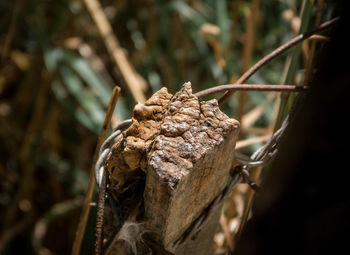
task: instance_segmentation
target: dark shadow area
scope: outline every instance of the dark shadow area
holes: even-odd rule
[[[269,170],[262,192],[256,196],[252,219],[248,223],[234,254],[338,254],[347,249],[347,238],[350,227],[349,214],[350,216],[348,189],[349,185],[346,173],[349,169],[348,163],[350,138],[347,120],[350,115],[350,109],[345,105],[349,99],[350,76],[349,63],[350,54],[347,33],[350,23],[348,2],[339,8],[343,14],[341,20],[333,31],[334,35],[317,64],[318,68],[311,83],[311,89],[308,94],[299,99],[294,110],[289,128],[280,149],[279,154]]]

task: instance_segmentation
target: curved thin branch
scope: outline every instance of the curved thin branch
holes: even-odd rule
[[[308,32],[299,35],[293,38],[293,39],[282,45],[267,55],[259,61],[254,65],[237,80],[236,84],[241,84],[248,80],[253,74],[263,66],[276,57],[280,55],[286,51],[300,42],[325,29],[335,24],[340,18],[341,17],[337,17],[333,19],[326,22],[322,24],[318,27]],[[225,95],[219,99],[219,104],[220,106],[228,100],[234,93],[234,91],[228,91],[230,92],[225,93]]]
[[[298,92],[303,91],[307,89],[308,88],[303,86],[287,85],[270,85],[250,84],[229,84],[225,85],[222,85],[203,90],[194,94],[196,96],[199,98],[205,97],[219,92],[228,91],[232,92],[237,91],[293,91]]]

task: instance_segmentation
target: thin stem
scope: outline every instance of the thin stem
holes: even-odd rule
[[[317,35],[313,35],[308,39],[314,42],[318,42],[316,41],[323,42],[327,42],[331,39],[329,37],[321,35],[319,35],[315,34]]]
[[[20,15],[21,10],[22,12],[24,1],[22,0],[18,0],[20,1],[15,1],[15,3],[13,7],[13,11],[11,19],[11,23],[10,23],[8,31],[7,31],[5,39],[2,45],[0,62],[2,65],[8,56],[11,50],[11,46],[15,37],[16,32],[17,28],[18,18]]]
[[[100,148],[107,136],[108,130],[111,120],[116,103],[119,95],[120,89],[117,85],[113,90],[111,98],[107,108],[105,119],[103,125],[94,154],[93,158],[93,162],[90,171],[90,180],[87,193],[85,197],[84,203],[77,230],[75,239],[73,244],[72,251],[72,255],[79,255],[81,246],[85,231],[86,225],[88,219],[93,192],[95,186],[95,182],[94,173],[95,165],[97,161]]]
[[[246,28],[244,45],[243,54],[242,64],[243,70],[241,71],[245,72],[249,69],[254,47],[254,45],[256,18],[258,16],[259,6],[259,0],[252,0],[250,8],[247,11],[245,16],[246,20]],[[237,120],[241,121],[242,118],[245,111],[246,99],[246,92],[242,91],[239,95],[238,111]]]
[[[119,70],[135,101],[142,103],[146,101],[144,96],[143,90],[147,85],[146,81],[142,77],[138,75],[128,59],[126,55],[124,50],[122,49],[110,23],[104,13],[100,3],[98,0],[84,0],[84,2],[97,27],[100,34],[112,59],[113,59]]]
[[[104,217],[104,207],[106,196],[106,192],[107,174],[104,170],[103,175],[100,190],[98,200],[97,214],[96,223],[96,230],[95,237],[96,235],[95,246],[95,255],[101,255],[102,253],[102,236]]]
[[[213,94],[225,91],[230,91],[228,92],[237,91],[295,91],[303,91],[307,89],[307,87],[298,86],[292,85],[272,85],[252,84],[229,84],[225,85],[221,85],[210,88],[193,94],[199,98],[205,97]]]
[[[293,51],[288,58],[286,65],[287,72],[285,78],[284,76],[282,84],[287,84],[294,83],[297,70],[299,66],[299,59],[303,52],[302,45],[297,45],[293,50]],[[290,108],[294,98],[294,96],[289,93],[282,93],[280,96],[281,99],[278,111],[278,113],[274,129],[275,131],[279,128],[287,114],[288,108]],[[310,20],[313,2],[310,0],[303,0],[302,7],[300,14],[301,22],[299,29],[299,34],[304,33],[307,31]],[[305,51],[304,49],[304,55],[307,55]],[[304,70],[306,67],[304,64]]]
[[[268,141],[271,137],[271,134],[264,135],[260,136],[258,136],[254,137],[245,139],[244,140],[240,140],[236,142],[235,150],[237,150],[237,151],[252,145],[255,144]]]
[[[270,61],[283,53],[300,42],[325,29],[335,24],[339,19],[339,17],[337,17],[333,19],[326,22],[322,24],[318,27],[308,32],[299,35],[293,38],[293,39],[282,45],[267,55],[259,61],[254,65],[237,80],[236,84],[241,84],[249,79],[253,74]],[[224,104],[234,93],[234,91],[228,91],[223,97],[219,99],[219,104],[220,106]]]
[[[310,53],[306,64],[305,73],[304,84],[307,84],[311,76],[313,63],[313,57],[315,53],[316,47],[316,40],[313,40],[311,44]],[[315,22],[315,26],[319,26],[319,23],[320,25],[323,9],[323,0],[319,0],[318,2],[317,0],[317,10]],[[315,38],[315,35],[313,35],[310,39],[313,37]]]

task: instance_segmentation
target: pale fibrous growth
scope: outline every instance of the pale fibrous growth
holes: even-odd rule
[[[137,242],[142,242],[142,235],[148,232],[145,228],[145,224],[131,221],[126,221],[128,222],[125,222],[115,238],[116,239],[115,241],[119,240],[123,240],[127,244],[129,251],[130,249],[130,254],[137,254]],[[107,255],[109,253],[108,249],[107,251]]]

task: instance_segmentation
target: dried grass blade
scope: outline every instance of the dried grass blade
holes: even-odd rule
[[[103,39],[110,54],[115,62],[132,94],[135,101],[143,103],[146,99],[142,89],[146,87],[146,81],[142,79],[136,72],[133,68],[128,60],[124,51],[120,46],[117,38],[113,32],[113,30],[102,9],[100,3],[96,0],[84,0],[84,2],[87,7],[98,29],[100,34]]]
[[[95,185],[94,170],[100,148],[107,136],[108,130],[111,120],[116,103],[119,95],[120,89],[117,85],[113,90],[109,105],[108,106],[105,119],[103,125],[100,136],[99,136],[97,145],[94,152],[93,161],[90,171],[90,180],[82,211],[77,229],[76,236],[72,249],[72,255],[79,255],[81,246],[83,239],[86,227],[86,225],[90,210],[90,205]]]
[[[237,141],[235,149],[238,150],[240,150],[241,149],[257,143],[264,142],[269,140],[271,136],[271,134],[267,134],[269,135],[266,135],[255,137],[250,138],[238,141]]]

